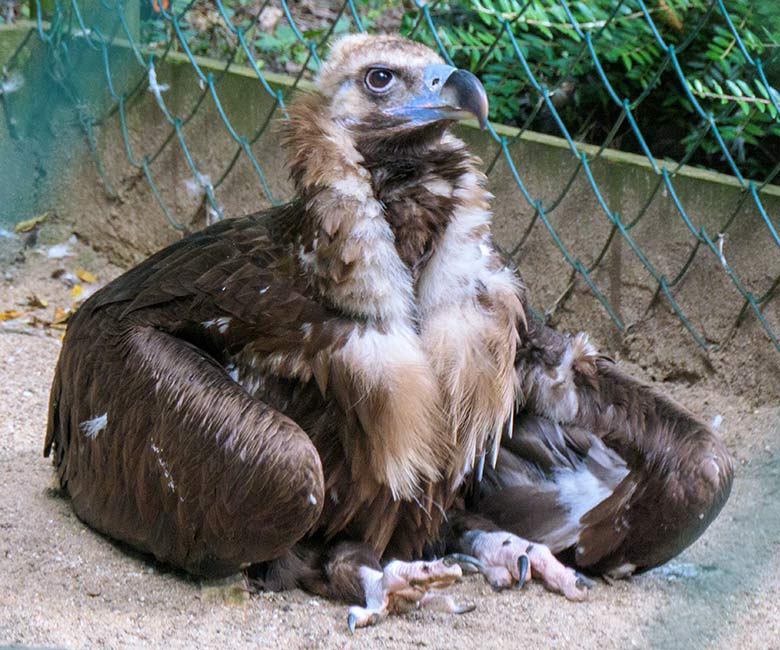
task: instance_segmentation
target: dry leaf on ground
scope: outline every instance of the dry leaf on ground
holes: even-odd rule
[[[21,317],[23,313],[17,310],[13,309],[8,309],[0,312],[0,321],[4,321],[11,320]]]
[[[75,272],[76,276],[82,281],[86,283],[96,283],[97,279],[96,275],[82,268],[78,268]]]
[[[44,212],[44,213],[26,220],[24,220],[16,224],[14,228],[14,232],[19,233],[23,233],[31,231],[49,217],[49,212]]]
[[[46,308],[49,302],[41,298],[37,294],[32,294],[27,297],[27,302],[26,300],[27,307],[34,309],[42,308]]]

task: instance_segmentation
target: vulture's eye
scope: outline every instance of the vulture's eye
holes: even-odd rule
[[[384,68],[372,68],[367,73],[365,79],[365,83],[368,89],[374,92],[382,92],[388,89],[393,82],[394,76],[392,72]]]

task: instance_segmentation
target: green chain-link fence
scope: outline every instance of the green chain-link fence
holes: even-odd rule
[[[527,224],[519,224],[508,254],[516,256],[533,229],[545,228],[570,271],[569,290],[581,276],[621,332],[627,325],[593,276],[617,241],[627,246],[654,280],[655,292],[647,307],[665,300],[696,342],[705,349],[713,344],[694,323],[676,297],[676,289],[701,259],[712,255],[733,286],[734,327],[752,313],[775,349],[780,351],[780,325],[764,315],[780,291],[780,240],[777,215],[767,214],[764,194],[780,172],[780,94],[767,75],[780,50],[766,29],[768,46],[747,30],[745,13],[733,16],[727,0],[677,0],[677,4],[699,6],[695,21],[680,22],[670,0],[618,0],[596,3],[607,12],[596,16],[588,4],[561,0],[414,3],[392,7],[399,18],[393,26],[438,48],[445,60],[469,65],[499,92],[512,87],[502,106],[523,105],[515,120],[520,132],[509,137],[489,126],[498,148],[495,159],[486,161],[489,174],[502,159],[515,182],[517,199],[529,205],[533,215]],[[223,218],[219,190],[243,156],[252,165],[259,187],[274,205],[290,197],[273,195],[253,147],[297,86],[312,76],[335,33],[383,28],[377,3],[346,0],[343,4],[315,3],[329,8],[318,24],[301,25],[301,3],[199,0],[42,0],[23,6],[5,0],[5,18],[26,13],[36,24],[5,62],[0,79],[0,109],[8,132],[21,150],[37,130],[35,100],[25,96],[25,89],[33,87],[33,77],[54,90],[47,97],[45,111],[70,111],[69,128],[88,144],[107,193],[114,194],[114,182],[105,174],[94,127],[118,119],[127,159],[149,186],[171,227],[182,231],[192,215],[179,215],[164,201],[157,161],[166,149],[179,146],[195,182],[201,187],[209,219]],[[643,203],[628,220],[610,205],[592,172],[593,165],[616,140],[618,132],[630,137],[634,151],[645,155],[656,178]],[[735,178],[741,190],[740,199],[717,229],[707,230],[685,208],[676,189],[677,174],[684,164],[700,161],[701,154]],[[548,204],[529,190],[511,152],[512,141],[541,123],[565,141],[576,165],[557,181],[560,195]],[[609,227],[601,248],[588,264],[581,261],[567,248],[551,217],[578,178],[586,178]],[[567,92],[565,70],[555,79],[535,42],[565,40],[572,47],[566,53],[568,70],[583,70],[605,99],[602,112],[610,119],[601,136],[592,136],[598,149],[580,147],[587,129],[560,100]],[[631,234],[660,196],[671,197],[678,217],[691,234],[683,263],[674,273],[662,273]],[[724,238],[748,209],[760,214],[761,236],[770,236],[779,257],[766,261],[766,278],[761,288],[746,286],[724,256]],[[231,63],[249,65],[276,108],[253,132],[239,133],[220,101],[220,84]],[[236,146],[233,157],[206,168],[193,157],[184,128],[207,101],[212,103]],[[674,85],[689,129],[677,137],[686,143],[674,162],[658,162],[667,152],[655,150],[658,139],[645,137],[660,83]],[[200,94],[189,110],[179,115],[168,106],[156,70],[173,50],[187,57],[200,85]],[[168,136],[148,151],[135,150],[128,134],[128,113],[135,97],[151,91],[169,130]],[[702,85],[699,64],[686,68],[686,51],[707,28],[713,35],[714,59],[736,61],[716,75],[713,87]],[[640,93],[626,98],[614,61],[621,61],[627,75],[641,62],[651,74],[639,80]],[[641,49],[614,54],[615,37],[629,23],[646,37]],[[78,69],[73,53],[84,46],[98,53],[99,69]],[[284,92],[267,81],[269,70],[288,72],[296,79]],[[219,56],[226,64],[217,74],[199,64],[198,53]],[[30,70],[29,50],[42,47],[45,51],[44,69]],[[764,156],[746,161],[744,151],[746,141]],[[468,21],[475,19],[482,29],[475,32]],[[62,133],[47,133],[42,137],[64,137]]]

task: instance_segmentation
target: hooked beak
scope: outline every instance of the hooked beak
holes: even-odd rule
[[[410,122],[422,124],[445,119],[459,120],[474,116],[482,129],[486,128],[488,112],[488,99],[484,88],[476,76],[467,71],[443,64],[430,64],[423,69],[423,89],[406,104],[386,109],[386,113],[406,117]]]

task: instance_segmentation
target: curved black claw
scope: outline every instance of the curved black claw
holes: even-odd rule
[[[519,557],[517,563],[518,569],[518,573],[520,577],[517,587],[518,589],[522,589],[525,583],[525,579],[528,574],[530,564],[528,556],[524,554]]]
[[[465,574],[477,573],[483,571],[484,567],[483,563],[475,557],[462,553],[453,553],[442,558],[443,563],[447,566],[459,565]]]
[[[595,586],[595,582],[589,578],[578,572],[576,574],[576,587],[580,588],[589,589],[593,588]]]
[[[357,618],[355,614],[351,613],[350,613],[348,617],[348,627],[351,634],[354,634],[356,626]]]

